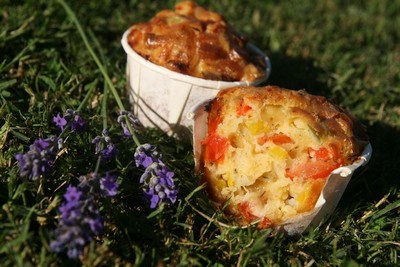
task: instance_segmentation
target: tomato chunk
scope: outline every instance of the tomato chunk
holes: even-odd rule
[[[257,228],[260,229],[264,229],[272,227],[273,225],[270,219],[266,217],[265,217],[258,223]]]
[[[258,218],[256,216],[252,214],[251,207],[249,202],[246,201],[239,204],[239,208],[242,216],[245,221],[249,223],[250,222]]]
[[[202,144],[205,145],[205,154],[204,158],[206,163],[211,162],[217,163],[223,161],[224,157],[226,151],[229,146],[229,141],[228,139],[224,137],[214,133],[214,134],[209,135],[206,139],[202,141]]]
[[[309,156],[311,159],[327,161],[333,161],[339,163],[343,163],[344,161],[342,156],[340,152],[340,149],[337,144],[333,143],[332,143],[327,147],[321,147],[317,149],[314,149],[310,147],[307,151]]]
[[[219,117],[215,117],[215,118],[209,120],[208,125],[208,135],[210,135],[215,134],[216,130],[217,130],[218,126],[222,121],[223,120]]]
[[[340,164],[331,162],[321,161],[313,161],[315,162],[310,161],[310,162],[303,163],[286,170],[286,176],[292,179],[296,178],[313,179],[325,178],[334,170],[340,166]]]
[[[281,132],[268,137],[267,135],[262,136],[257,139],[258,144],[262,145],[266,143],[268,141],[272,141],[274,144],[279,145],[289,143],[293,143],[293,139],[285,134]]]
[[[333,156],[331,152],[325,147],[323,147],[316,149],[316,150],[310,147],[309,147],[307,152],[310,158],[314,158],[317,160],[328,160],[333,158]]]
[[[238,116],[242,116],[246,115],[246,113],[252,109],[252,107],[244,103],[244,99],[242,99],[238,106],[236,110],[236,112]]]

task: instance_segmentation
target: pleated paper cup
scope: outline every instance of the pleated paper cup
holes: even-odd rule
[[[128,88],[133,108],[133,112],[137,116],[144,126],[159,128],[169,134],[179,134],[187,131],[192,122],[185,116],[193,105],[216,96],[220,89],[242,85],[257,85],[266,80],[270,74],[271,70],[270,59],[254,46],[249,45],[249,49],[261,55],[265,58],[266,68],[266,76],[261,79],[250,82],[243,81],[232,82],[208,80],[194,77],[175,72],[155,64],[142,57],[131,48],[127,40],[130,30],[127,30],[123,35],[121,43],[127,55],[127,72]]]
[[[305,231],[308,227],[317,225],[333,213],[343,194],[351,178],[356,170],[362,166],[368,163],[372,154],[372,148],[369,143],[364,149],[361,155],[350,165],[340,167],[332,171],[330,175],[327,177],[326,181],[313,210],[303,213],[285,221],[277,227],[291,235],[299,234]],[[193,107],[187,115],[188,118],[192,120],[193,126],[193,146],[196,172],[199,172],[200,168],[200,159],[202,151],[201,141],[205,139],[207,134],[207,128],[208,112],[206,111],[206,107],[210,100],[208,100]]]

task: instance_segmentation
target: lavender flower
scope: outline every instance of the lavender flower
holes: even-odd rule
[[[85,176],[80,176],[79,179],[80,182],[78,187],[86,191],[90,191],[98,200],[102,197],[114,197],[117,193],[118,188],[117,177],[114,175],[112,175],[108,172],[106,172],[105,176],[101,176],[97,173],[91,173]]]
[[[175,187],[174,180],[171,178],[174,176],[174,172],[170,171],[162,161],[162,155],[157,151],[155,146],[150,144],[138,145],[134,155],[135,161],[137,167],[143,166],[146,169],[140,179],[145,196],[150,202],[150,208],[154,208],[161,203],[170,202],[175,203],[177,196],[177,190]]]
[[[116,176],[112,175],[107,172],[105,176],[100,178],[100,189],[103,191],[104,195],[113,197],[114,196],[117,194],[118,185],[117,181]]]
[[[57,116],[53,117],[53,122],[55,122],[56,126],[63,130],[67,124],[71,124],[71,130],[75,132],[82,132],[86,123],[80,116],[78,111],[74,111],[70,109],[67,109],[64,116],[62,118],[58,112]]]
[[[79,179],[80,182],[77,187],[70,185],[64,195],[65,202],[59,208],[61,215],[59,226],[55,231],[56,239],[49,244],[52,251],[56,252],[67,251],[68,258],[76,258],[81,255],[85,246],[96,236],[101,235],[104,228],[104,221],[100,214],[98,207],[96,204],[101,197],[116,196],[118,187],[116,176],[112,175],[107,172],[103,178],[96,173],[91,173],[85,176],[80,176]]]
[[[176,202],[178,190],[175,187],[174,182],[172,178],[174,176],[174,172],[170,171],[162,162],[153,162],[148,166],[143,174],[140,179],[146,198],[150,201],[150,208],[154,208],[161,203],[169,202],[174,203]]]
[[[64,130],[64,128],[67,124],[67,122],[65,118],[60,116],[60,113],[58,113],[57,116],[53,117],[53,121],[56,125],[58,127],[62,130]]]
[[[106,148],[101,151],[102,159],[107,160],[105,159],[109,159],[115,157],[116,153],[117,153],[117,149],[115,145],[111,143],[109,143]]]
[[[128,123],[131,125],[134,130],[140,130],[144,127],[143,126],[137,117],[132,114],[131,112],[125,111],[121,111],[120,114],[117,119],[117,122],[120,123],[121,127],[123,128],[123,132],[125,137],[131,137],[132,135],[129,130]]]
[[[155,146],[150,144],[142,144],[144,145],[139,145],[136,149],[134,156],[136,165],[138,167],[142,166],[146,168],[151,164],[154,162],[161,162],[162,158],[162,155],[157,151]]]
[[[24,154],[20,153],[16,154],[15,157],[19,164],[20,176],[24,177],[28,177],[29,179],[36,180],[42,175],[46,175],[52,166],[56,157],[58,151],[61,149],[63,140],[55,136],[45,139],[38,139],[30,146],[29,151]]]
[[[79,187],[69,186],[66,193],[64,195],[65,202],[59,209],[61,215],[60,226],[55,230],[56,239],[50,243],[51,250],[55,252],[60,252],[66,250],[69,258],[77,258],[82,253],[84,246],[90,242],[94,237],[99,235],[102,233],[104,226],[104,222],[100,215],[98,208],[95,203],[94,197],[87,191]]]
[[[118,151],[116,147],[112,142],[107,129],[102,130],[102,136],[97,136],[91,141],[96,145],[95,152],[96,154],[100,154],[102,156],[102,160],[104,161],[112,158],[116,155]],[[106,146],[105,147],[105,148],[102,147]]]
[[[71,123],[71,127],[72,131],[77,132],[82,132],[84,129],[84,125],[85,127],[86,123],[79,115],[75,115],[74,118]]]

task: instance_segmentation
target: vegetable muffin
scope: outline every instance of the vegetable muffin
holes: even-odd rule
[[[223,16],[197,5],[189,0],[177,4],[174,10],[162,10],[147,22],[135,24],[131,27],[128,42],[132,49],[144,58],[158,65],[180,73],[209,80],[234,81],[245,81],[252,82],[266,77],[266,71],[265,58],[248,47],[246,39],[235,31]]]
[[[218,203],[227,205],[227,211],[239,220],[239,223],[245,225],[257,221],[260,228],[276,226],[293,217],[312,210],[316,203],[327,178],[333,170],[341,166],[351,164],[361,153],[368,140],[362,126],[346,112],[323,97],[311,95],[303,91],[294,91],[273,86],[268,86],[259,88],[242,86],[223,90],[208,105],[208,125],[207,136],[202,142],[200,169],[206,182],[211,197]]]

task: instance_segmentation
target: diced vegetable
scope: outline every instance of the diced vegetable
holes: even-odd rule
[[[206,139],[202,141],[202,144],[205,145],[205,152],[204,158],[206,163],[210,162],[217,163],[222,162],[226,151],[229,146],[229,140],[226,138],[217,134],[211,134],[213,135],[209,135]]]
[[[216,163],[221,162],[224,158],[225,153],[229,145],[229,140],[225,137],[221,136],[216,133],[217,131],[218,125],[222,122],[222,118],[218,116],[213,116],[215,117],[209,118],[208,127],[208,134],[207,138],[200,143],[205,146],[204,157],[206,163],[211,162]]]
[[[340,149],[336,144],[332,143],[327,147],[321,147],[317,149],[309,148],[308,149],[308,154],[311,159],[327,161],[332,160],[335,162],[340,163],[344,162],[343,161],[343,159],[340,153]]]
[[[242,99],[239,104],[236,110],[236,112],[238,116],[242,116],[246,115],[246,113],[252,109],[251,106],[248,105],[243,102],[245,102],[244,99]]]
[[[234,185],[234,180],[233,180],[231,175],[227,174],[224,174],[222,175],[223,177],[226,181],[227,186],[230,187]]]
[[[319,197],[321,191],[325,183],[325,179],[317,179],[310,182],[306,185],[304,190],[296,199],[298,203],[297,212],[305,212],[309,211],[313,209]]]
[[[275,145],[268,148],[268,149],[272,156],[280,160],[284,160],[287,159],[288,155],[288,152],[280,146]]]
[[[263,229],[267,228],[272,227],[272,223],[270,219],[266,217],[265,217],[258,223],[257,228],[259,229]]]
[[[220,117],[215,117],[211,119],[210,119],[208,123],[208,134],[210,135],[215,134],[216,131],[218,126],[222,121],[222,118]]]
[[[307,151],[310,158],[314,158],[317,160],[328,160],[333,158],[333,156],[331,152],[326,148],[324,147],[320,147],[322,148],[316,149],[316,150],[310,147],[309,149],[308,147],[308,151]]]
[[[246,121],[245,123],[249,131],[252,135],[256,135],[261,133],[264,129],[264,123],[261,121]]]
[[[320,161],[310,161],[292,167],[292,168],[286,170],[286,176],[292,179],[297,178],[312,179],[327,178],[328,175],[334,170],[340,166],[340,164],[332,162]]]
[[[280,132],[281,133],[277,133],[271,136],[266,135],[259,137],[257,141],[258,143],[258,144],[262,145],[268,141],[272,141],[274,144],[279,145],[289,143],[293,143],[293,141],[290,137],[285,134]]]
[[[250,222],[258,218],[256,216],[252,214],[251,207],[249,202],[246,201],[239,204],[239,208],[241,212],[242,217],[246,222]]]

